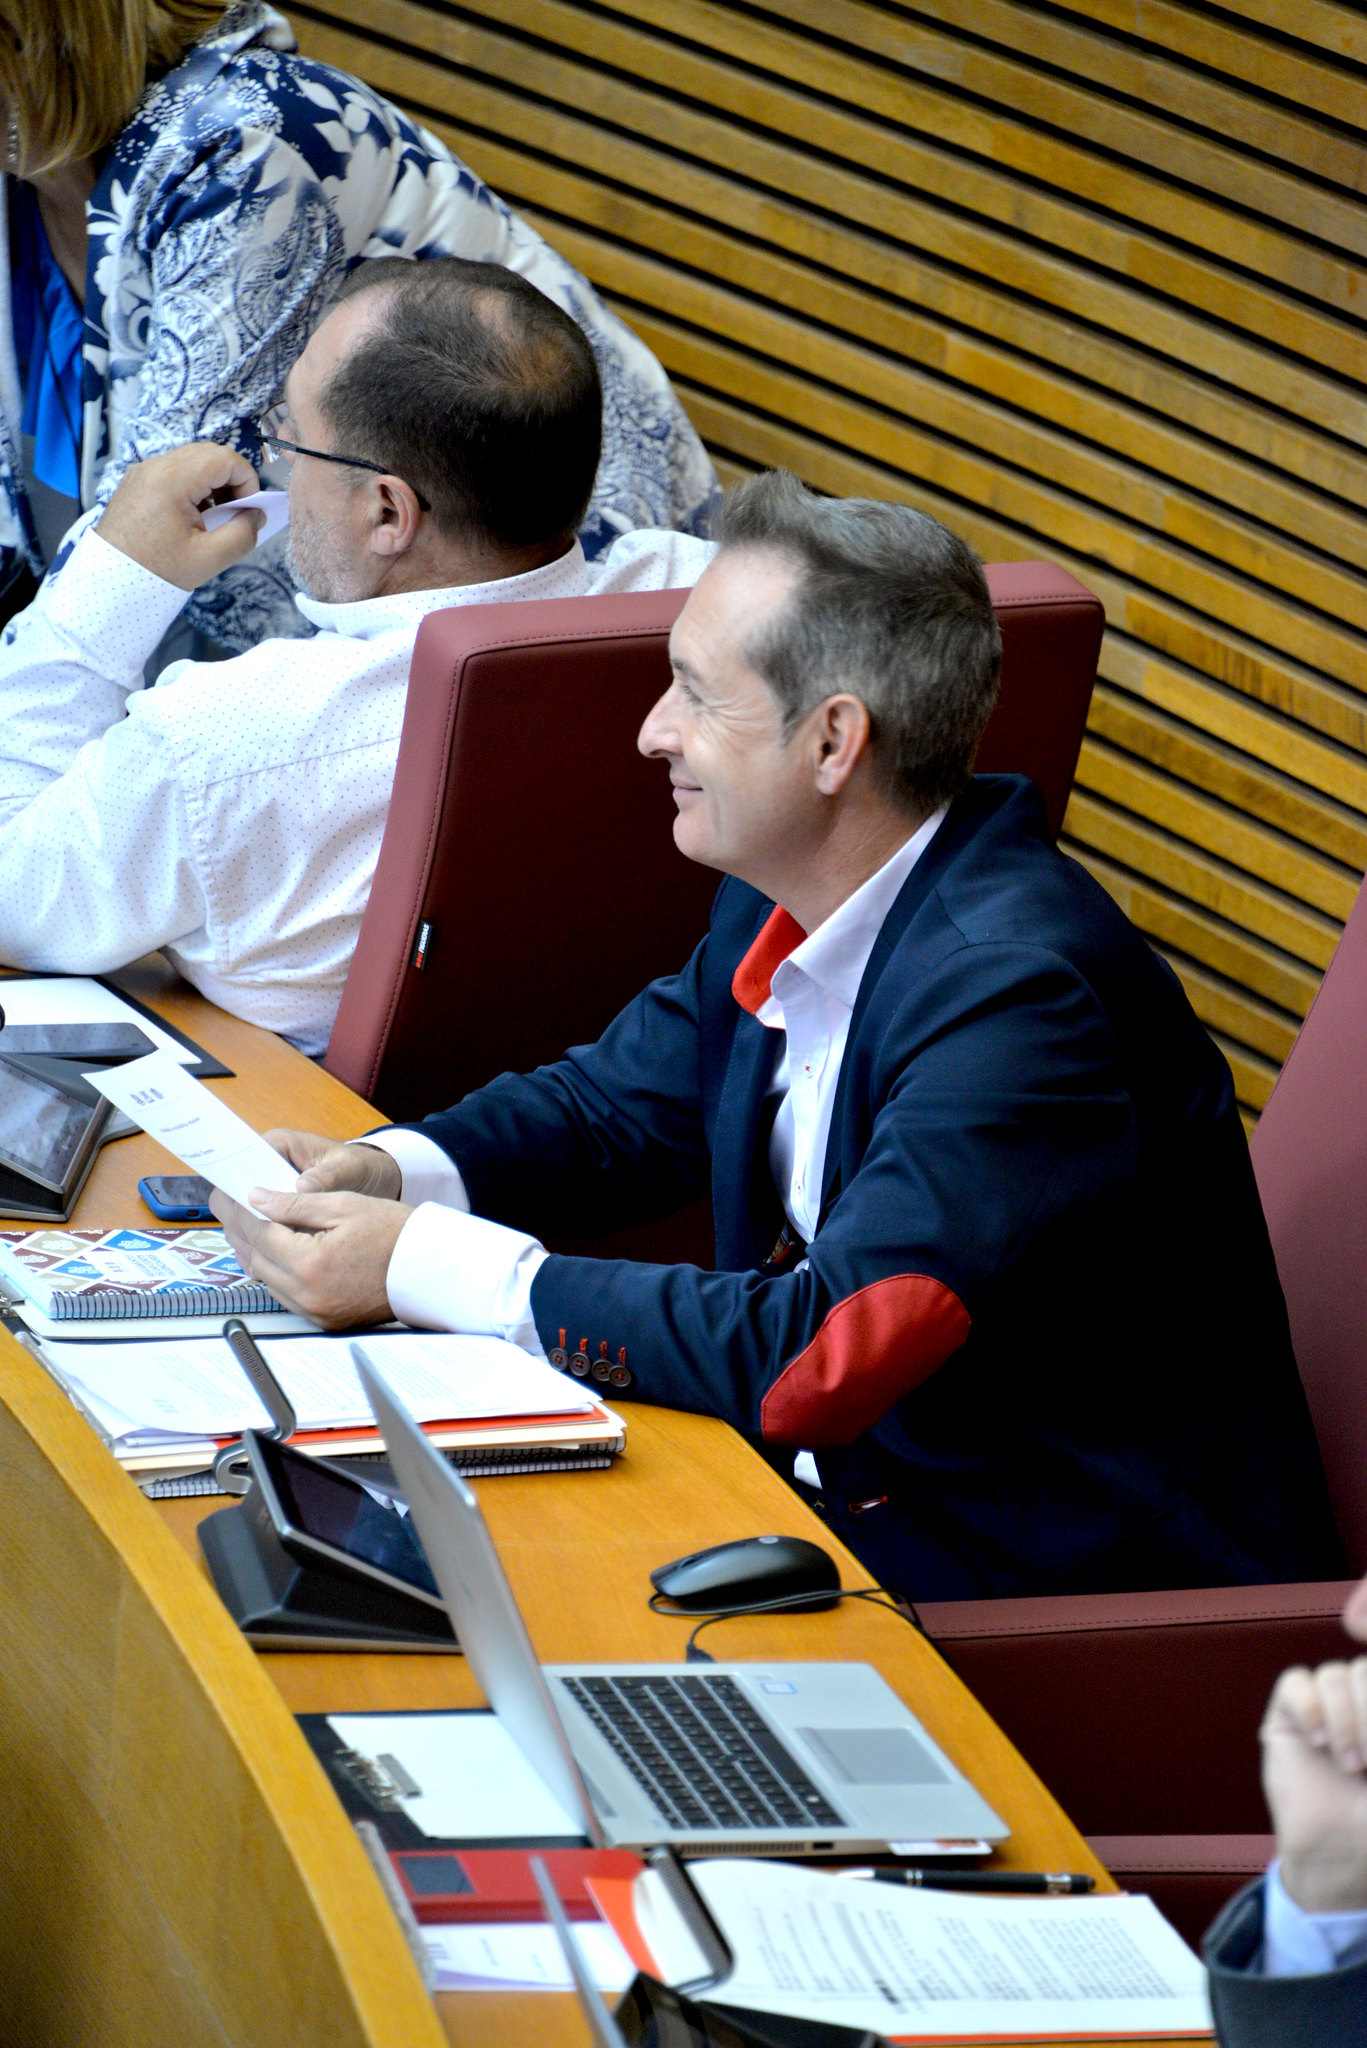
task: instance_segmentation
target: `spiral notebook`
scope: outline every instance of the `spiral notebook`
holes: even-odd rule
[[[109,1337],[128,1334],[132,1324],[139,1336],[217,1334],[226,1315],[241,1315],[249,1327],[277,1334],[311,1332],[316,1326],[289,1311],[263,1286],[246,1277],[221,1229],[200,1225],[169,1230],[44,1228],[28,1231],[0,1230],[0,1288],[34,1334]]]

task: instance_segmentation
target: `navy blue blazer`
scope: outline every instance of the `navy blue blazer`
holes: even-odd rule
[[[597,1041],[528,1076],[506,1075],[420,1126],[459,1166],[476,1212],[540,1234],[592,1234],[670,1213],[711,1187],[719,1270],[551,1255],[536,1274],[531,1303],[542,1342],[624,1352],[635,1396],[720,1416],[762,1444],[815,1450],[828,1519],[883,1583],[916,1599],[1330,1578],[1343,1568],[1228,1069],[1169,971],[1090,876],[1048,842],[1040,796],[1024,778],[981,777],[957,801],[895,900],[860,985],[831,1121],[819,1228],[798,1271],[765,1267],[784,1219],[766,1159],[775,1037],[752,1016],[797,928],[752,888],[730,879],[719,890],[708,936],[681,973],[647,987]]]

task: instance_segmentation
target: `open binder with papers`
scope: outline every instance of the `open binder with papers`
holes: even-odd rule
[[[579,1383],[500,1339],[413,1332],[373,1334],[367,1341],[406,1391],[430,1441],[467,1470],[605,1465],[623,1445],[623,1422]],[[248,1428],[267,1429],[272,1419],[222,1339],[192,1338],[184,1341],[76,1342],[48,1339],[34,1350],[125,1468],[145,1484],[208,1472],[220,1447]],[[296,1412],[299,1425],[291,1440],[295,1448],[325,1457],[377,1457],[384,1449],[353,1371],[346,1339],[300,1336],[262,1342],[261,1350]]]

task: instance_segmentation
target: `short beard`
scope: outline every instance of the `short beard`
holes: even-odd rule
[[[286,554],[288,565],[296,583],[306,596],[318,602],[339,603],[350,601],[358,595],[347,572],[349,566],[341,549],[335,545],[332,534],[315,523],[289,527]]]

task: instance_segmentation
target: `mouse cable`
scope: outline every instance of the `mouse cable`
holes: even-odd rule
[[[812,1608],[824,1609],[846,1599],[860,1599],[887,1609],[919,1633],[925,1633],[914,1610],[909,1611],[900,1606],[882,1589],[845,1589],[841,1588],[788,1596],[771,1601],[740,1604],[711,1611],[700,1620],[690,1634],[685,1649],[685,1662],[716,1662],[710,1653],[698,1646],[696,1640],[703,1629],[723,1619]],[[662,1605],[663,1594],[651,1594],[648,1604],[656,1614],[688,1618],[698,1610]]]

